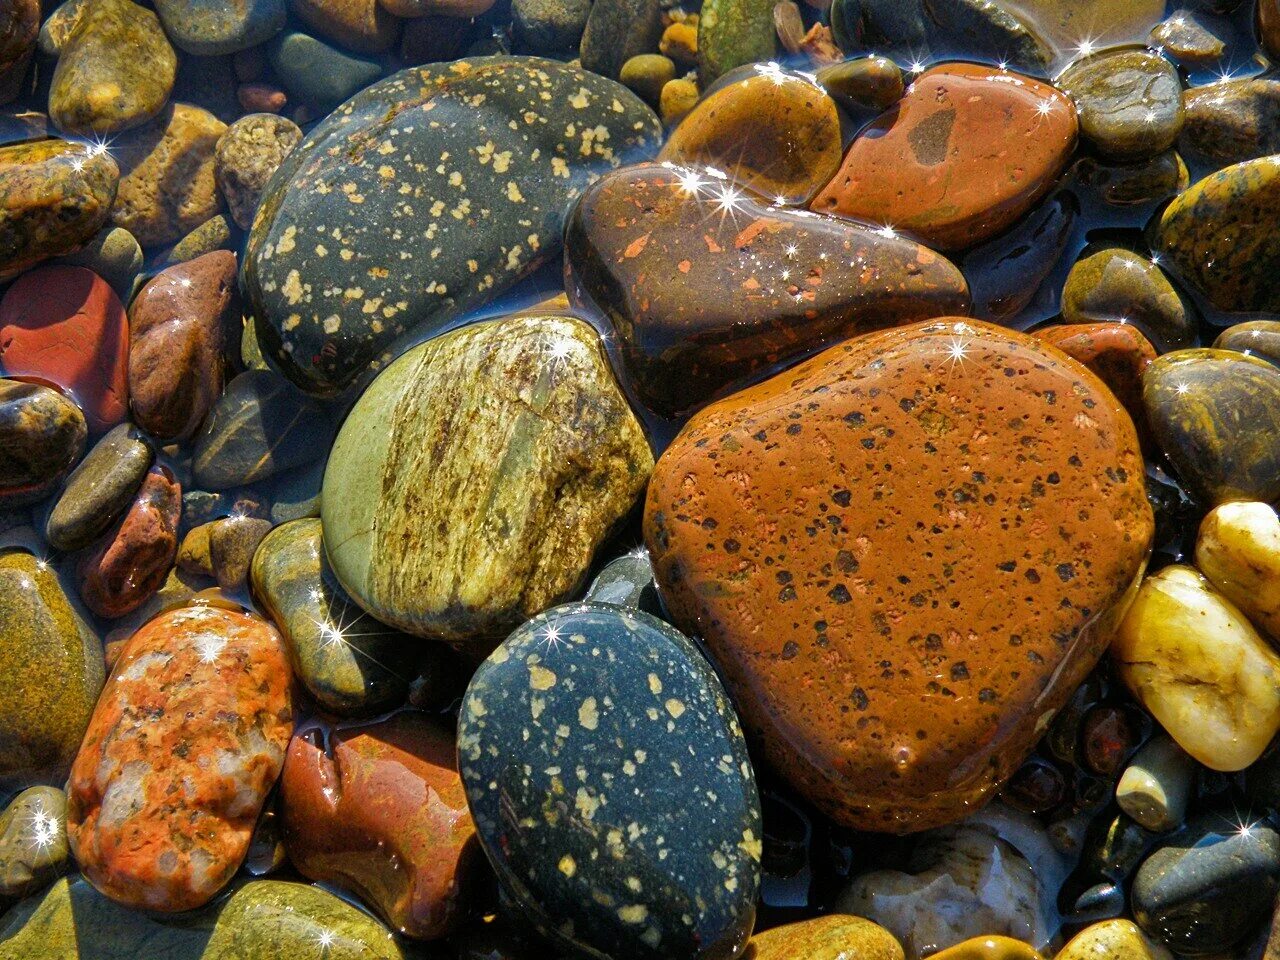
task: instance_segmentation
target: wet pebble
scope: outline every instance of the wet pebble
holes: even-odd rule
[[[1253,501],[1233,501],[1216,506],[1201,523],[1195,547],[1195,562],[1198,569],[1261,630],[1274,640],[1280,637],[1280,521],[1270,504]]]
[[[0,379],[0,505],[6,508],[25,506],[38,502],[50,494],[78,461],[85,448],[87,432],[84,416],[74,403],[56,390],[38,384]]]
[[[284,27],[286,16],[285,0],[243,0],[239,3],[228,0],[156,0],[156,11],[170,39],[185,53],[202,56],[231,54],[254,47],[269,40]]]
[[[1280,80],[1260,77],[1219,82],[1187,91],[1185,95],[1186,123],[1180,143],[1181,148],[1209,158],[1220,165],[1238,163],[1280,152]]]
[[[579,48],[580,61],[584,69],[611,79],[618,79],[623,65],[633,57],[652,53],[657,50],[663,27],[659,0],[593,0]]]
[[[752,937],[745,955],[750,960],[840,960],[851,956],[863,960],[903,960],[903,950],[893,935],[879,925],[858,917],[836,914],[772,928]]]
[[[1182,824],[1195,778],[1196,764],[1172,739],[1159,733],[1141,749],[1125,769],[1117,785],[1116,798],[1118,806],[1144,828],[1158,833],[1175,829]]]
[[[1107,157],[1120,160],[1136,160],[1154,156],[1172,146],[1182,128],[1184,116],[1181,82],[1174,66],[1162,57],[1145,51],[1121,50],[1077,61],[1058,78],[1057,85],[1074,100],[1078,110],[1081,136]]]
[[[36,786],[25,789],[11,800],[0,815],[0,897],[19,898],[37,892],[71,869],[66,833],[66,796],[60,788],[48,786]]]
[[[697,27],[696,54],[699,86],[705,90],[735,67],[763,61],[773,61],[778,46],[773,19],[774,0],[705,0],[701,7]]]
[[[249,229],[260,198],[271,176],[302,137],[301,129],[290,120],[269,114],[251,114],[232,123],[219,139],[215,155],[215,173],[218,185],[226,199],[233,219],[243,229]]]
[[[1280,321],[1259,320],[1236,324],[1222,331],[1212,345],[1215,349],[1235,351],[1263,359],[1280,367]]]
[[[321,112],[328,112],[384,75],[383,67],[377,60],[356,55],[301,31],[287,30],[277,36],[269,46],[270,64],[290,97]]]
[[[1068,324],[1089,324],[1108,323],[1133,324],[1164,351],[1193,345],[1196,335],[1196,319],[1192,307],[1183,299],[1158,266],[1133,252],[1122,248],[1109,248],[1090,254],[1076,263],[1068,275],[1062,294],[1062,318]]]

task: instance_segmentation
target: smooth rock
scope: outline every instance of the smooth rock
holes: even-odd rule
[[[660,619],[665,619],[653,574],[652,566],[646,550],[641,546],[607,563],[592,581],[584,596],[586,601],[641,610]]]
[[[1197,769],[1195,762],[1170,738],[1162,734],[1148,741],[1125,769],[1116,787],[1116,801],[1121,810],[1146,829],[1156,832],[1166,832],[1182,825]]]
[[[287,93],[278,86],[266,83],[242,83],[237,87],[236,94],[238,102],[245,113],[262,113],[281,114],[289,102]]]
[[[1068,325],[1110,323],[1133,324],[1163,350],[1175,350],[1194,344],[1197,334],[1196,316],[1157,265],[1135,253],[1121,248],[1108,248],[1083,258],[1072,267],[1063,290],[1061,307],[1063,319]]]
[[[982,803],[1023,761],[1048,722],[1104,651],[1110,618],[1143,564],[1153,529],[1133,423],[1108,390],[1088,371],[1054,349],[980,322],[927,322],[859,337],[698,413],[661,457],[649,488],[644,532],[663,596],[677,623],[697,630],[716,659],[765,758],[824,813],[855,828],[907,832],[954,821]],[[1028,543],[1029,530],[1058,529],[1069,549]],[[866,507],[892,498],[893,512]],[[1030,446],[1037,451],[1034,461],[1013,454]],[[1087,542],[1091,565],[1079,562]]]
[[[84,416],[76,405],[56,390],[36,384],[0,379],[0,507],[7,509],[34,504],[48,496],[78,461],[85,448],[87,429]]]
[[[453,731],[437,720],[415,712],[401,712],[377,723],[305,729],[290,742],[281,782],[285,843],[291,861],[304,876],[354,894],[375,909],[393,929],[416,939],[436,939],[451,933],[465,917],[483,874],[484,862],[461,780]]]
[[[926,19],[926,30],[933,48],[939,50],[962,51],[968,56],[992,64],[1004,64],[1013,69],[1037,75],[1048,74],[1053,58],[1053,51],[1042,36],[1021,17],[1011,10],[1009,4],[980,0],[923,0],[922,6]],[[917,50],[912,59],[922,55]]]
[[[121,424],[101,438],[70,476],[45,525],[45,536],[51,546],[64,551],[76,550],[89,545],[121,516],[132,501],[143,482],[154,456],[151,446],[128,424]]]
[[[269,47],[269,57],[272,68],[291,97],[323,113],[328,112],[380,78],[384,73],[382,64],[375,60],[357,56],[302,32],[287,30],[275,38]]]
[[[1236,324],[1222,331],[1214,342],[1213,347],[1220,350],[1231,350],[1266,360],[1274,365],[1280,366],[1280,321],[1250,321],[1244,323]]]
[[[64,0],[48,14],[40,28],[37,44],[42,54],[55,60],[60,56],[61,50],[84,8],[85,0]]]
[[[467,309],[490,300],[546,259],[558,256],[566,208],[592,177],[655,145],[660,131],[653,113],[624,87],[576,68],[532,58],[495,57],[410,69],[369,88],[315,128],[286,159],[264,197],[244,258],[242,280],[266,355],[291,379],[313,393],[331,393],[349,383],[401,335],[412,328],[427,336]],[[450,153],[449,162],[421,162],[423,151]],[[336,303],[327,291],[343,290]],[[469,105],[482,96],[483,110]]]
[[[105,670],[101,642],[71,604],[61,587],[56,573],[45,562],[21,550],[5,548],[0,553],[0,683],[0,785],[27,785],[34,780],[58,781],[65,774],[79,746],[104,679]]]
[[[547,315],[519,315],[457,329],[408,351],[379,376],[352,408],[333,446],[323,484],[322,511],[325,544],[337,579],[360,605],[378,619],[413,634],[442,638],[465,653],[485,655],[507,629],[574,594],[586,577],[594,553],[642,492],[654,461],[643,432],[614,381],[597,334],[584,321]]]
[[[214,179],[214,151],[219,138],[227,126],[203,108],[177,102],[146,125],[120,137],[112,148],[124,172],[111,215],[112,223],[131,232],[144,248],[173,242],[219,212],[223,204]]]
[[[1183,67],[1209,67],[1219,62],[1226,51],[1227,44],[1216,31],[1222,29],[1223,24],[1215,23],[1210,17],[1192,10],[1177,9],[1151,31],[1151,44]]]
[[[208,490],[221,490],[255,483],[323,456],[331,430],[321,405],[301,393],[275,373],[267,370],[250,370],[233,378],[215,404],[194,441],[192,468],[196,485]]]
[[[650,54],[657,50],[663,29],[659,0],[593,0],[585,25],[579,51],[581,64],[584,69],[612,79],[619,79],[622,66],[633,57],[644,54]]]
[[[213,575],[223,590],[237,590],[245,585],[257,547],[274,526],[270,520],[240,515],[234,515],[209,524],[209,557]]]
[[[1000,5],[1025,23],[1045,40],[1058,54],[1055,67],[1065,64],[1081,55],[1086,41],[1094,50],[1145,42],[1150,30],[1163,17],[1166,7],[1165,0],[1025,0],[1000,0]]]
[[[205,904],[226,885],[244,858],[257,817],[282,764],[293,725],[290,688],[292,678],[283,641],[272,626],[254,617],[215,606],[193,606],[162,614],[128,639],[115,662],[108,694],[99,701],[68,781],[68,836],[73,854],[88,879],[105,894],[125,906],[165,912],[188,910]]]
[[[1092,189],[1104,203],[1120,207],[1159,203],[1171,198],[1186,189],[1190,182],[1187,168],[1180,155],[1173,151],[1166,152],[1140,163],[1113,163],[1087,156],[1078,161],[1074,169],[1080,183]]]
[[[1078,111],[1081,136],[1107,157],[1118,160],[1135,160],[1155,156],[1173,145],[1183,127],[1183,98],[1180,78],[1174,66],[1162,57],[1142,50],[1122,50],[1104,53],[1077,61],[1056,80],[1058,87],[1075,101]]]
[[[231,216],[242,229],[248,229],[262,194],[270,178],[288,154],[302,139],[302,130],[290,120],[270,114],[252,114],[241,118],[229,126],[218,142],[215,154],[215,174],[218,185],[227,201]]]
[[[1035,331],[1037,337],[1053,345],[1092,371],[1104,382],[1130,415],[1144,444],[1151,439],[1143,403],[1143,375],[1157,356],[1154,346],[1133,326],[1120,323],[1075,323],[1042,328]]]
[[[1157,960],[1171,960],[1171,956],[1165,948],[1148,940],[1132,921],[1124,919],[1112,919],[1090,925],[1070,940],[1055,957],[1055,960]]]
[[[49,786],[35,786],[24,790],[11,800],[0,815],[0,895],[9,898],[25,897],[40,890],[71,869],[66,834],[66,797],[62,790]]]
[[[39,0],[12,0],[5,5],[0,23],[0,103],[7,103],[18,97],[35,49],[40,26],[41,12]]]
[[[1280,370],[1263,360],[1231,351],[1200,348],[1164,354],[1148,368],[1143,381],[1144,404],[1153,433],[1185,484],[1199,500],[1211,506],[1230,500],[1274,500],[1280,497],[1280,444],[1276,443],[1274,418],[1280,417]]]
[[[776,927],[753,936],[743,956],[745,960],[837,960],[854,957],[858,960],[904,960],[903,948],[888,931],[876,924],[858,917],[834,914]]]
[[[1079,212],[1079,202],[1068,192],[1059,192],[1049,197],[1009,231],[969,251],[963,258],[962,268],[969,283],[975,318],[1005,323],[1018,316],[1035,298],[1040,287],[1053,271],[1069,243]]]
[[[955,64],[928,70],[918,77],[901,101],[860,134],[847,151],[840,171],[810,205],[813,211],[851,217],[905,231],[942,250],[968,247],[1007,230],[1052,188],[1072,152],[1076,137],[1076,113],[1070,101],[1055,89],[1030,78],[975,65]]]
[[[717,80],[735,67],[774,59],[777,47],[777,39],[772,17],[773,0],[703,0],[697,25],[696,56],[699,87],[705,91]]]
[[[659,54],[640,54],[629,59],[623,64],[619,74],[619,81],[652,106],[659,106],[662,87],[676,77],[676,65],[668,58]]]
[[[1202,520],[1195,548],[1195,565],[1206,577],[1261,630],[1274,641],[1280,640],[1280,519],[1269,504],[1253,501],[1234,501],[1216,507]]]
[[[398,17],[417,19],[436,17],[444,24],[452,24],[456,31],[467,20],[480,17],[492,8],[495,0],[377,0],[386,11]]]
[[[695,68],[697,64],[697,17],[692,19],[676,20],[667,26],[659,43],[659,52],[669,57],[679,65],[686,68]]]
[[[847,107],[884,110],[890,107],[900,99],[905,89],[902,71],[893,61],[881,56],[868,56],[851,59],[821,67],[815,73],[817,81],[832,97]]]
[[[948,260],[907,239],[886,236],[868,227],[768,206],[765,199],[695,169],[648,165],[628,168],[605,176],[588,188],[570,214],[565,236],[570,301],[589,315],[604,315],[620,349],[622,373],[645,406],[665,417],[684,415],[778,366],[857,332],[969,310],[966,283]],[[707,215],[720,203],[731,203],[732,216]]]
[[[321,520],[310,518],[287,523],[275,529],[262,541],[254,555],[250,573],[253,595],[284,634],[296,675],[322,710],[343,717],[371,716],[403,703],[408,695],[414,660],[433,657],[428,644],[385,626],[362,611],[336,583],[323,548]]]
[[[220,250],[232,250],[236,248],[236,241],[232,234],[233,227],[225,214],[218,214],[203,222],[185,235],[158,260],[169,265],[188,262],[209,253]]]
[[[1273,57],[1280,57],[1280,0],[1258,0],[1256,7],[1256,23],[1263,48]]]
[[[236,285],[236,256],[228,251],[216,251],[165,269],[144,286],[130,306],[129,392],[136,424],[163,441],[186,441],[203,422],[222,391],[227,335],[240,316]]]
[[[1184,95],[1186,121],[1180,145],[1183,149],[1208,157],[1218,165],[1232,164],[1280,153],[1280,80],[1259,77],[1219,82],[1189,90]]]
[[[188,572],[176,567],[169,572],[161,586],[139,607],[125,616],[114,621],[106,637],[109,651],[118,654],[120,646],[144,625],[158,615],[173,609],[189,606],[200,595],[209,596],[206,592],[217,586],[210,578]]]
[[[544,55],[578,49],[592,5],[588,0],[511,0],[513,40],[519,52],[537,55]]]
[[[137,241],[127,230],[107,226],[94,235],[84,247],[77,251],[57,258],[55,265],[79,266],[88,269],[104,279],[123,301],[130,297],[135,280],[143,268],[143,253]]]
[[[49,96],[49,119],[64,133],[102,139],[140,125],[159,115],[167,102],[176,80],[177,58],[154,12],[128,0],[94,0],[78,7],[54,69]]]
[[[357,53],[382,53],[394,47],[399,36],[400,21],[389,13],[375,0],[287,0],[290,13],[305,26],[321,36]]]
[[[518,628],[479,668],[470,683],[459,714],[458,743],[462,776],[480,840],[518,914],[563,951],[618,960],[686,960],[737,955],[751,934],[759,883],[762,829],[758,792],[737,718],[712,668],[687,638],[654,617],[601,604],[557,606]]]
[[[267,42],[285,27],[286,11],[284,0],[156,0],[156,11],[168,35],[175,45],[186,53],[203,56],[232,54]]]
[[[1209,769],[1232,772],[1247,768],[1257,759],[1280,728],[1280,658],[1252,628],[1245,617],[1194,568],[1174,564],[1145,579],[1112,642],[1111,652],[1120,676],[1130,691],[1184,750]]]
[[[660,98],[659,112],[663,125],[669,128],[676,125],[693,110],[699,99],[699,92],[696,82],[687,78],[677,78],[664,85]]]
[[[1042,954],[1028,944],[1020,940],[1002,936],[979,936],[962,942],[932,955],[936,960],[1043,960]]]

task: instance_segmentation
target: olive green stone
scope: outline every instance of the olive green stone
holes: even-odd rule
[[[653,467],[653,456],[641,428],[614,379],[595,330],[579,319],[529,314],[463,327],[415,347],[389,366],[354,405],[330,453],[322,494],[324,541],[337,578],[360,605],[381,620],[417,635],[443,638],[466,653],[485,654],[518,623],[573,595],[586,577],[595,551],[640,495]]]
[[[1141,159],[1161,153],[1174,143],[1183,125],[1182,84],[1174,66],[1162,57],[1145,51],[1122,50],[1098,55],[1076,62],[1060,76],[1056,84],[1075,101],[1078,110],[1081,135],[1090,142],[1106,157],[1119,160]]]
[[[75,611],[61,587],[57,575],[47,564],[22,550],[0,549],[0,785],[63,778],[80,743],[104,680],[105,667],[100,640]]]
[[[1233,325],[1222,332],[1213,344],[1214,349],[1230,350],[1261,358],[1280,367],[1280,321],[1259,320]]]
[[[58,258],[55,263],[86,267],[104,279],[124,302],[128,302],[135,280],[142,270],[144,260],[141,247],[131,233],[121,227],[106,227],[93,236],[86,245],[77,252]]]
[[[28,896],[68,871],[70,863],[66,832],[66,795],[62,790],[51,786],[36,786],[27,789],[14,798],[0,815],[0,897],[18,898]]]
[[[279,627],[286,640],[296,673],[322,710],[345,717],[371,716],[405,702],[419,655],[429,644],[378,622],[355,605],[334,579],[324,552],[321,520],[304,518],[277,527],[261,543],[255,555],[250,576],[254,596]]]
[[[676,76],[676,68],[674,62],[668,57],[658,54],[641,54],[628,59],[622,66],[619,77],[622,83],[651,105],[658,105],[662,88]]]
[[[704,0],[698,24],[697,47],[698,80],[703,91],[732,68],[756,62],[773,60],[777,41],[773,18],[774,0]]]
[[[167,265],[191,261],[209,252],[234,249],[236,245],[233,239],[231,222],[225,214],[219,214],[208,219],[188,233],[173,246],[161,260]]]
[[[120,424],[104,435],[68,478],[64,489],[48,518],[45,531],[47,541],[58,550],[71,551],[87,546],[110,527],[132,502],[153,460],[153,449],[130,424]]]
[[[622,66],[635,56],[656,53],[663,29],[659,0],[593,0],[580,45],[580,60],[583,68],[612,79],[619,79]]]
[[[1217,83],[1187,91],[1185,95],[1186,123],[1182,136],[1182,146],[1222,164],[1236,163],[1280,152],[1280,79],[1251,78]]]
[[[1185,190],[1189,184],[1189,173],[1185,163],[1177,152],[1171,150],[1139,163],[1117,163],[1086,156],[1074,167],[1080,182],[1097,191],[1103,201],[1111,205],[1122,206],[1162,202]]]
[[[104,137],[141,124],[157,115],[168,101],[176,75],[177,59],[155,13],[128,0],[92,0],[76,13],[74,25],[63,41],[49,95],[49,116],[58,129],[71,134]]]
[[[1193,344],[1196,332],[1195,317],[1161,270],[1150,261],[1128,250],[1116,248],[1103,250],[1077,262],[1068,275],[1062,297],[1062,318],[1067,324],[1109,322],[1132,323],[1163,350],[1175,349]]]
[[[817,81],[833,98],[847,106],[875,109],[887,109],[901,98],[905,89],[902,72],[893,61],[881,56],[869,56],[847,60],[819,68],[816,73]]]
[[[256,331],[256,319],[251,315],[245,317],[241,336],[240,349],[240,358],[242,366],[247,370],[268,370],[269,366],[262,355]]]
[[[1280,370],[1266,361],[1227,350],[1202,348],[1176,351],[1159,357],[1143,374],[1143,402],[1153,434],[1187,486],[1202,501],[1211,505],[1231,500],[1273,501],[1280,496]]]
[[[1259,226],[1280,222],[1280,165],[1273,156],[1237,164],[1207,176],[1174,199],[1161,215],[1152,235],[1152,248],[1179,278],[1203,293],[1220,310],[1280,312],[1280,230]]]
[[[87,424],[81,411],[74,403],[56,390],[35,384],[0,378],[0,508],[11,508],[35,503],[47,496],[83,453],[87,437]]]

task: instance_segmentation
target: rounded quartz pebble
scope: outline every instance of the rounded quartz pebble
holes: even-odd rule
[[[642,960],[731,957],[740,952],[752,929],[759,883],[762,831],[758,791],[736,715],[712,669],[689,640],[666,624],[641,612],[588,603],[555,607],[520,627],[477,669],[460,708],[458,741],[462,775],[480,839],[506,893],[523,917],[560,947],[581,956]]]
[[[85,419],[77,406],[55,389],[35,384],[0,378],[0,509],[29,505],[45,498],[77,461],[84,450],[87,434]]]
[[[195,605],[161,613],[126,641],[115,662],[107,692],[98,702],[68,780],[68,835],[72,852],[86,877],[105,895],[127,906],[166,912],[189,910],[205,904],[225,886],[244,859],[262,806],[280,771],[293,726],[291,694],[292,675],[282,637],[270,624],[248,614],[211,605]]]
[[[1137,438],[1130,418],[1107,388],[1075,360],[1031,338],[975,321],[939,320],[867,334],[699,412],[660,458],[649,487],[644,533],[663,597],[678,625],[702,635],[763,754],[788,781],[836,821],[864,830],[908,832],[953,822],[983,802],[1023,762],[1047,723],[1100,658],[1109,636],[1108,615],[1140,572],[1154,532]]]

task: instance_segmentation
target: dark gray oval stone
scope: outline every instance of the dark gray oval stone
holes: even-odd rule
[[[153,449],[131,424],[120,424],[104,435],[71,474],[46,523],[46,539],[55,548],[66,551],[75,550],[88,545],[109,527],[132,502],[153,460]]]

